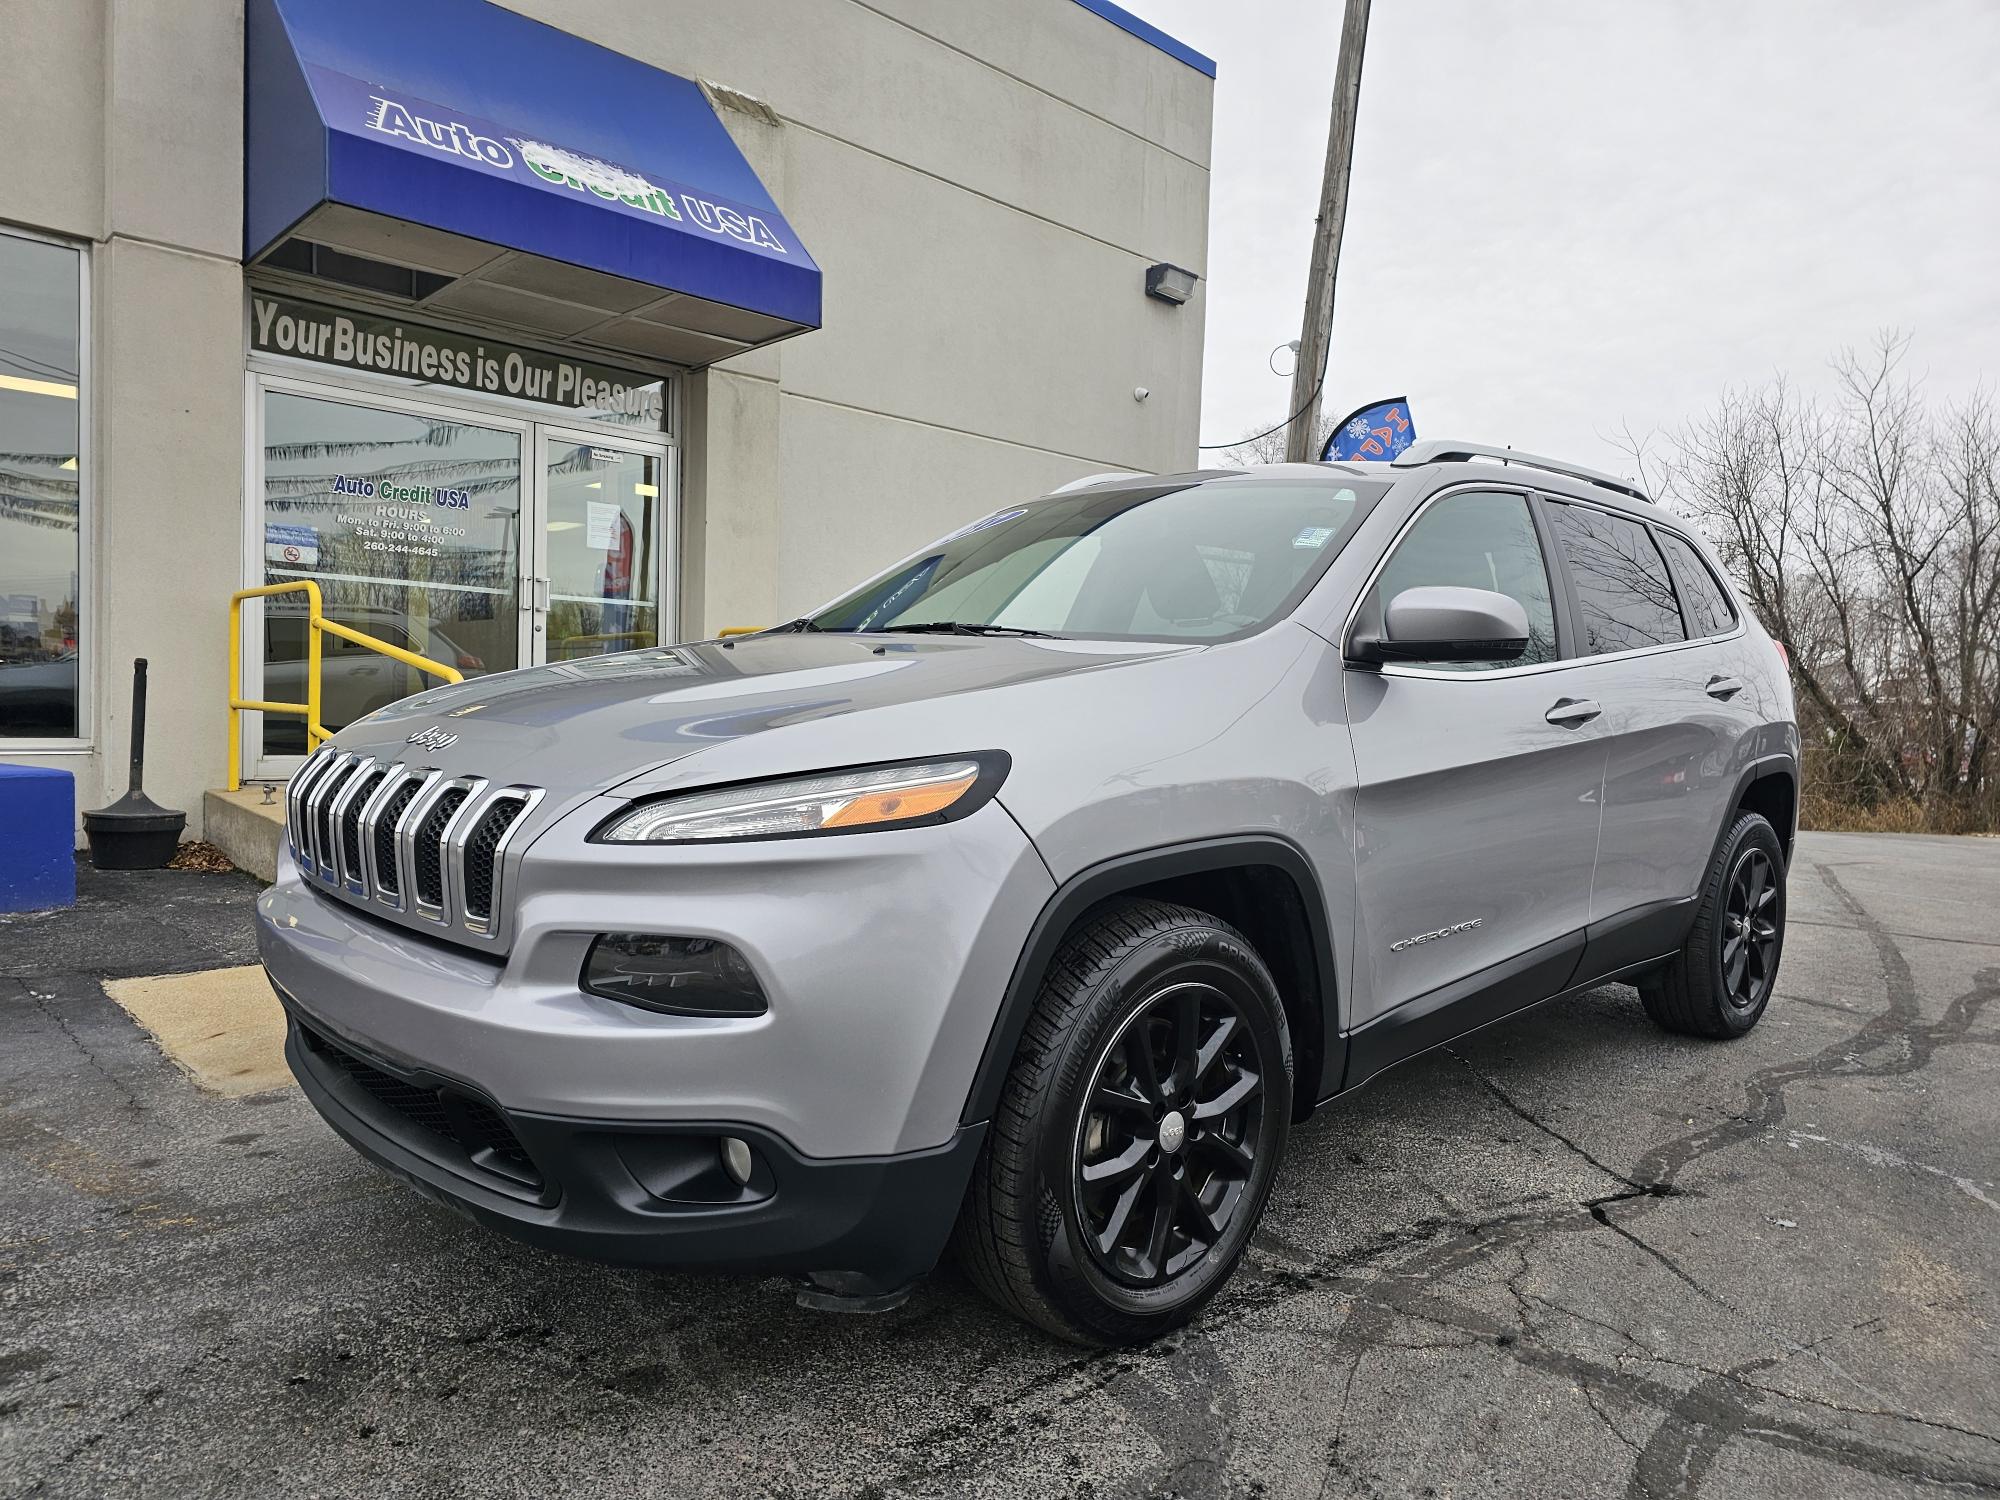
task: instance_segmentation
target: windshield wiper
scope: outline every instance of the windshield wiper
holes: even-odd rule
[[[987,636],[1029,637],[1058,639],[1063,638],[1050,632],[1030,628],[957,621],[932,621],[882,627],[878,633],[930,633]]]
[[[811,617],[802,617],[770,628],[761,633],[823,633],[824,628],[817,625]]]

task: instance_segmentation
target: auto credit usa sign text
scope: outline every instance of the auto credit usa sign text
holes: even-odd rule
[[[554,193],[589,196],[604,207],[690,236],[725,239],[767,257],[797,259],[803,251],[782,218],[766,208],[734,201],[554,143],[435,102],[404,95],[324,67],[307,66],[316,99],[334,127],[405,151],[451,157],[457,165]]]

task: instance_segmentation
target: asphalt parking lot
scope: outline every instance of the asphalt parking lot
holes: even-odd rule
[[[472,1227],[367,1168],[290,1089],[234,1100],[200,1093],[99,989],[102,976],[247,962],[247,880],[191,876],[136,914],[99,895],[64,931],[0,921],[0,1495],[736,1496],[1897,1495],[2000,1492],[2000,849],[2000,841],[1807,834],[1791,876],[1791,929],[1776,1001],[1760,1029],[1732,1045],[1665,1038],[1620,986],[1540,1011],[1407,1066],[1301,1128],[1250,1262],[1195,1327],[1146,1351],[1096,1355],[1053,1344],[991,1310],[947,1270],[891,1315],[834,1318],[797,1309],[783,1282],[704,1280],[601,1268],[523,1249]]]

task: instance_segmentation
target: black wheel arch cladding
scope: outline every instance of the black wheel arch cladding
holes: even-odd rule
[[[1298,846],[1276,835],[1258,834],[1207,839],[1145,850],[1103,861],[1072,876],[1055,891],[1034,923],[1003,996],[960,1120],[967,1124],[989,1120],[997,1106],[1013,1058],[1049,967],[1069,932],[1095,908],[1118,898],[1147,897],[1207,910],[1203,902],[1180,887],[1183,883],[1241,872],[1280,881],[1296,907],[1259,932],[1245,928],[1244,935],[1277,978],[1291,1029],[1294,1059],[1293,1118],[1300,1118],[1339,1083],[1344,1059],[1327,1054],[1342,1045],[1333,944],[1323,891],[1308,858]],[[1245,927],[1233,912],[1211,913],[1234,926]],[[1288,951],[1268,951],[1282,940]]]

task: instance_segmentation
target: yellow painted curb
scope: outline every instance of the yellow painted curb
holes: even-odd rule
[[[207,1091],[236,1098],[292,1085],[293,1079],[283,1057],[285,1017],[260,964],[192,973],[105,981],[105,992],[151,1034],[164,1053]]]

